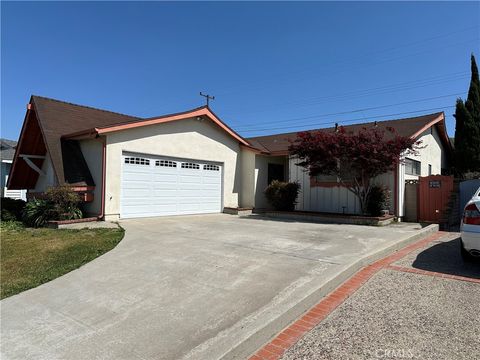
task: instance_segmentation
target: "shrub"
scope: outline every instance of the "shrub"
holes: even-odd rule
[[[293,211],[295,207],[296,202],[300,189],[300,185],[296,182],[282,182],[274,180],[264,191],[266,197],[268,201],[276,210],[287,211]]]
[[[23,208],[25,207],[26,202],[20,199],[1,198],[1,221],[17,221],[21,220]]]
[[[40,227],[44,225],[53,218],[53,204],[45,199],[31,199],[26,205],[23,211],[23,219],[24,223],[28,226],[36,227]]]
[[[51,220],[68,220],[82,218],[82,213],[79,208],[80,200],[79,196],[69,186],[60,186],[58,187],[51,187],[43,194],[41,199],[34,199],[29,201],[26,205],[23,212],[23,220],[28,226],[39,227],[44,225]]]
[[[376,185],[371,188],[368,198],[367,203],[367,212],[372,216],[378,216],[382,215],[382,210],[388,210],[390,201],[390,193],[389,189],[383,186]]]
[[[75,192],[68,186],[61,186],[57,187],[52,187],[48,188],[44,195],[44,199],[52,204],[53,210],[54,220],[64,220],[77,219],[82,217],[82,213],[80,209],[79,210],[80,199],[79,195]]]

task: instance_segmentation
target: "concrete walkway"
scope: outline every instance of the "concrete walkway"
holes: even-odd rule
[[[126,229],[126,236],[116,248],[79,269],[41,286],[3,300],[1,304],[1,359],[192,359],[245,358],[268,339],[368,261],[430,231],[414,224],[405,224],[386,227],[370,227],[351,225],[315,224],[270,220],[257,217],[243,218],[220,214],[216,215],[172,217],[123,221],[121,225]]]

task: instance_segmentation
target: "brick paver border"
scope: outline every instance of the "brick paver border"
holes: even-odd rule
[[[292,346],[308,332],[323,320],[337,307],[356,291],[369,279],[376,273],[385,268],[389,268],[395,270],[406,271],[426,275],[430,275],[459,280],[476,282],[480,283],[480,280],[467,278],[459,276],[442,274],[428,271],[418,270],[394,266],[393,263],[399,260],[413,251],[421,248],[438,239],[447,233],[439,231],[432,235],[407,246],[394,253],[363,268],[308,311],[299,319],[285,329],[272,340],[255,353],[249,360],[277,360]]]

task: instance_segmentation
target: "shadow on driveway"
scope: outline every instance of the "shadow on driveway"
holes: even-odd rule
[[[424,250],[418,254],[412,265],[414,268],[441,273],[480,279],[480,260],[474,260],[470,262],[464,262],[460,254],[460,237],[447,242],[441,242]]]

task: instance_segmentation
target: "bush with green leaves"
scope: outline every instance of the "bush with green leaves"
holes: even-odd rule
[[[82,213],[79,207],[81,200],[78,193],[74,192],[70,187],[66,186],[60,186],[56,187],[52,187],[48,188],[44,195],[44,199],[52,203],[53,212],[56,220],[66,220],[77,219],[82,217]]]
[[[275,210],[286,211],[294,211],[300,189],[300,184],[296,182],[281,182],[274,179],[264,192],[266,197],[269,203],[273,206]]]
[[[48,221],[53,219],[53,204],[43,199],[30,199],[27,203],[23,211],[23,219],[24,223],[28,226],[35,227],[40,227],[45,225]]]
[[[23,208],[25,207],[26,202],[20,199],[1,198],[1,221],[19,221],[21,220]]]
[[[367,205],[367,212],[372,216],[378,216],[382,215],[382,210],[388,210],[390,202],[390,193],[389,189],[384,186],[376,185],[372,187],[368,196]]]
[[[23,220],[27,226],[39,227],[44,226],[49,220],[65,220],[78,219],[82,217],[82,211],[79,209],[80,199],[77,193],[67,186],[61,186],[57,187],[50,187],[42,196],[42,198],[30,200],[26,205],[23,212]]]

